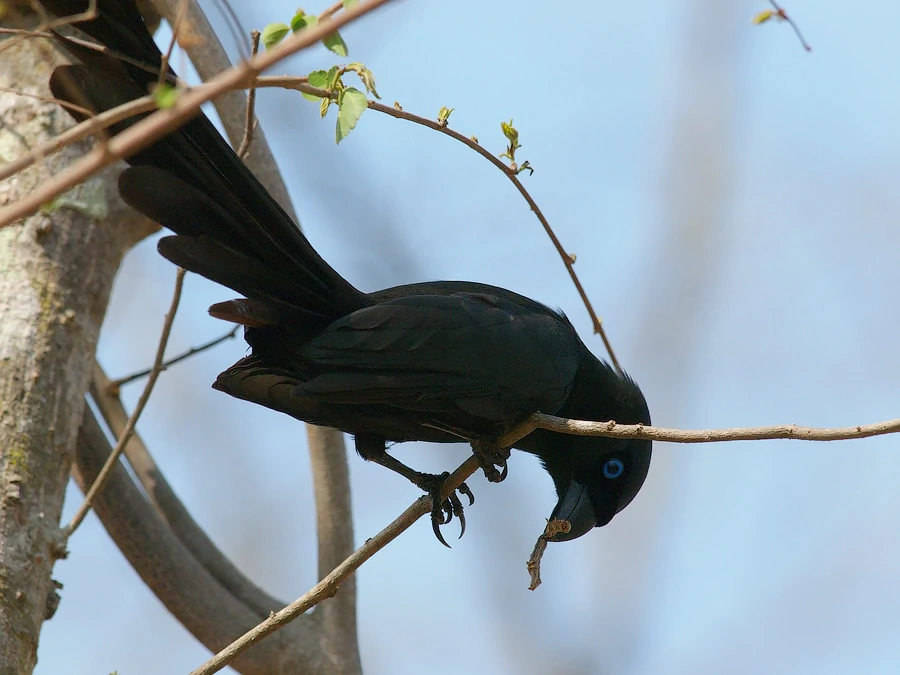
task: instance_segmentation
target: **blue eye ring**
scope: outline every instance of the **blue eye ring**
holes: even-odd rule
[[[625,467],[623,461],[617,458],[613,458],[606,461],[603,467],[603,473],[606,478],[611,479],[618,479],[624,472]]]

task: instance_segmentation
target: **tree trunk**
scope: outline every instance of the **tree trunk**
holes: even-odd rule
[[[80,424],[98,336],[115,273],[125,252],[155,227],[125,208],[115,195],[114,172],[106,172],[60,198],[49,213],[39,213],[0,231],[0,674],[31,674],[35,664],[41,622],[51,617],[59,600],[51,575],[54,562],[65,555],[65,543],[59,524],[63,497]],[[0,93],[0,155],[6,160],[25,153],[72,124],[70,119],[55,103],[27,96]],[[0,86],[5,93],[10,89],[47,98],[47,79],[59,57],[48,40],[15,38],[16,45],[3,44]],[[0,205],[14,201],[79,157],[89,147],[83,143],[67,149],[0,184]]]

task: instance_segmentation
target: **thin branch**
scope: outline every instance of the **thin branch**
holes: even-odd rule
[[[177,268],[175,286],[169,311],[166,315],[159,343],[153,368],[147,383],[121,435],[113,452],[108,459],[85,497],[84,501],[64,531],[67,538],[75,531],[90,511],[92,501],[105,485],[134,430],[137,420],[145,407],[161,370],[165,350],[180,300],[185,272],[183,268]]]
[[[13,94],[19,96],[33,99],[58,105],[74,111],[84,115],[92,115],[93,111],[87,109],[79,105],[50,96],[25,92],[8,87],[0,87],[0,91]]]
[[[0,35],[12,35],[23,38],[31,38],[35,37],[39,38],[52,39],[52,35],[48,31],[0,27]]]
[[[180,0],[176,10],[175,20],[172,24],[172,34],[166,50],[161,56],[161,65],[158,77],[157,86],[162,86],[166,79],[166,75],[169,71],[169,62],[176,43],[177,43],[180,31],[182,30],[188,3],[187,0]]]
[[[493,164],[510,180],[525,200],[541,224],[556,249],[570,276],[592,321],[594,332],[600,335],[613,366],[621,373],[622,369],[602,325],[574,269],[575,257],[567,253],[540,208],[517,176],[517,172],[473,139],[462,134],[435,120],[422,117],[397,108],[369,100],[368,107],[381,113],[421,125],[447,135],[470,148]],[[260,87],[278,87],[296,90],[321,97],[335,96],[335,94],[309,85],[307,77],[276,76],[258,77],[255,86]]]
[[[51,21],[40,2],[30,2],[31,9],[38,15],[40,22],[38,28],[33,30],[0,29],[0,32],[16,36],[0,45],[0,52],[15,45],[20,41],[32,37],[50,37],[49,32],[60,27],[97,18],[97,0],[89,0],[87,9],[82,13],[58,18]]]
[[[107,55],[156,76],[160,75],[161,69],[152,68],[146,63],[123,54],[91,40],[83,39],[73,35],[64,36],[64,41]],[[0,27],[0,34],[11,34],[23,38],[39,38],[54,41],[61,36],[48,30],[29,30],[4,28]],[[13,41],[8,41],[0,45],[0,51],[10,46]]]
[[[540,572],[541,560],[546,549],[548,543],[554,535],[560,532],[569,532],[571,528],[571,523],[563,520],[554,519],[548,520],[544,531],[538,538],[532,553],[525,564],[530,577],[530,582],[528,589],[533,591],[537,589],[541,584]]]
[[[802,34],[799,27],[781,6],[773,0],[768,0],[774,9],[778,18],[786,22],[791,26],[804,49],[809,52],[812,51],[811,46],[807,43]]]
[[[198,347],[192,348],[185,352],[163,363],[160,371],[164,371],[169,367],[196,354],[211,348],[229,339],[235,338],[241,326],[236,324],[233,329],[227,333]],[[121,386],[151,374],[153,368],[150,368],[109,382],[109,390],[113,395],[117,395]]]
[[[42,205],[51,201],[60,194],[80,183],[115,161],[124,159],[146,147],[199,113],[203,104],[234,89],[249,86],[261,72],[293,54],[317,43],[337,29],[391,1],[387,0],[372,0],[356,5],[334,18],[289,36],[279,46],[218,75],[205,84],[187,91],[170,108],[156,112],[117,135],[102,147],[98,147],[15,203],[0,208],[0,229],[33,212]]]
[[[617,370],[621,369],[599,319],[596,314],[574,269],[575,257],[566,251],[539,207],[517,176],[516,172],[474,140],[436,121],[402,110],[370,100],[367,107],[398,119],[403,119],[438,131],[462,143],[479,154],[501,170],[513,184],[528,204],[541,224],[560,256],[592,320],[595,333],[600,334],[614,366]]]
[[[431,511],[431,499],[427,496],[421,496],[396,519],[375,536],[369,539],[308,592],[246,633],[194,671],[189,675],[210,675],[220,670],[260,640],[297,618],[322,601],[334,595],[344,580],[371,557],[401,534],[420,518]],[[479,468],[478,460],[472,455],[446,479],[441,497],[445,498]]]
[[[255,114],[256,88],[251,86],[247,95],[244,135],[237,152],[238,157],[245,160],[253,139],[253,133],[256,125]],[[251,31],[251,58],[257,55],[258,51],[261,34],[258,30]]]
[[[89,0],[87,8],[83,12],[58,18],[54,20],[50,20],[41,6],[40,2],[30,3],[41,18],[41,25],[48,30],[63,26],[70,25],[81,22],[92,20],[97,17],[97,0]]]
[[[900,418],[866,425],[837,428],[817,428],[791,424],[761,427],[694,430],[684,430],[647,426],[618,424],[614,421],[599,422],[572,420],[535,412],[528,420],[513,429],[501,438],[499,442],[502,447],[510,447],[517,441],[538,428],[571,435],[653,440],[675,443],[702,443],[788,439],[820,442],[858,439],[890,434],[900,433]]]

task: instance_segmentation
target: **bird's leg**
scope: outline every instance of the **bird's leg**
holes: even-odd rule
[[[471,445],[473,453],[489,482],[501,482],[508,476],[508,468],[507,461],[510,456],[510,448],[502,448],[493,436],[471,436],[464,431],[453,426],[441,423],[430,423],[425,425],[445,432],[458,437]],[[499,465],[501,471],[496,470]]]
[[[441,497],[444,484],[450,473],[446,472],[438,475],[416,471],[387,453],[384,438],[360,434],[355,437],[355,445],[358,453],[365,459],[376,463],[399,474],[429,494],[432,504],[431,516],[434,533],[441,543],[449,548],[440,531],[440,526],[449,523],[455,515],[459,519],[461,528],[459,538],[465,533],[466,524],[463,505],[456,493],[458,492],[468,497],[470,507],[474,502],[474,496],[466,484],[462,482],[445,500]]]

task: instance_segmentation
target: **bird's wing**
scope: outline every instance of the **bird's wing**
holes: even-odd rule
[[[471,414],[488,421],[512,423],[535,411],[556,412],[568,397],[580,357],[580,341],[564,317],[546,308],[526,307],[501,297],[483,293],[457,293],[450,295],[417,295],[397,298],[352,313],[331,324],[300,350],[300,355],[317,375],[297,387],[296,395],[333,403],[356,405],[379,404],[410,410]]]

